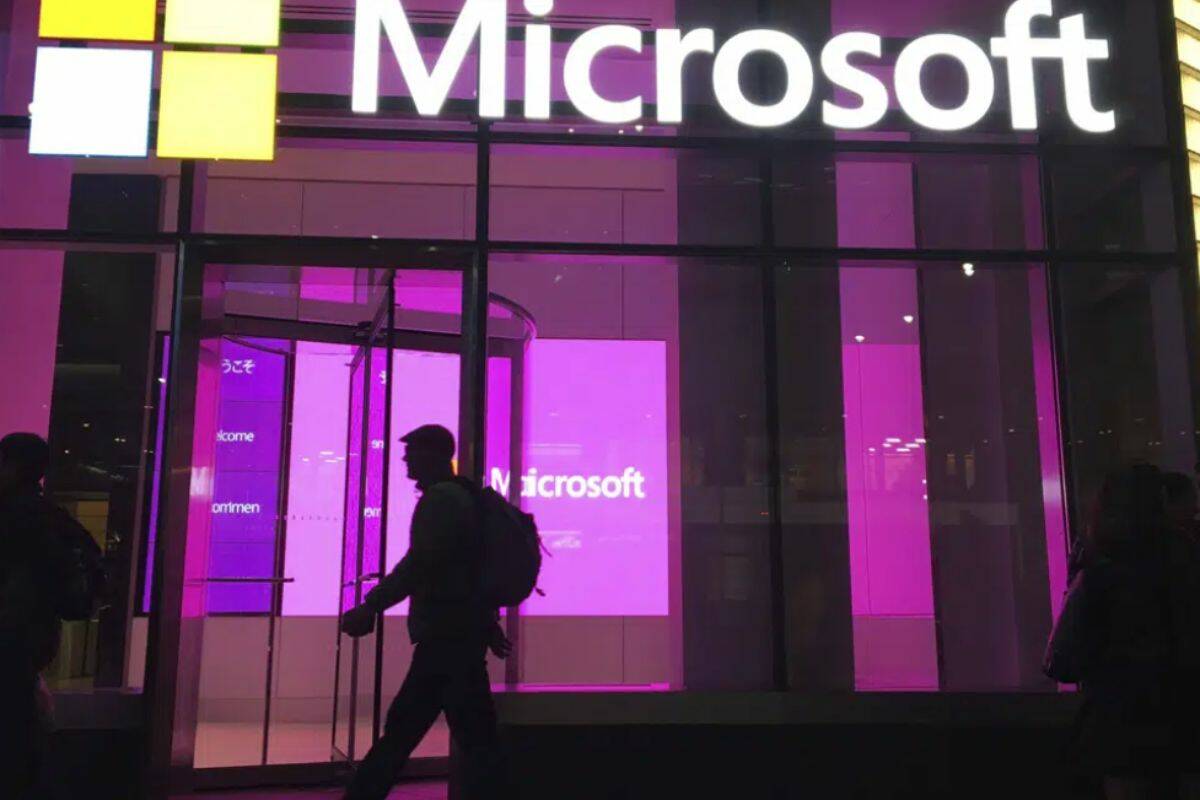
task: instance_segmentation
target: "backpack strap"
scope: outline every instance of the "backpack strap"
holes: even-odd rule
[[[475,511],[475,525],[476,543],[474,551],[473,568],[473,582],[477,593],[482,597],[483,591],[483,585],[484,561],[486,553],[484,538],[486,513],[483,490],[478,483],[464,476],[457,476],[452,480],[467,492],[472,499]]]

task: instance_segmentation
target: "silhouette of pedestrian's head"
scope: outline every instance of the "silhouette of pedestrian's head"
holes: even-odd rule
[[[1164,532],[1168,528],[1163,474],[1157,467],[1147,464],[1136,464],[1112,472],[1106,478],[1097,501],[1090,532],[1093,543],[1099,553],[1124,550],[1131,546],[1136,546]]]
[[[420,488],[454,477],[453,461],[456,450],[456,443],[453,435],[447,428],[437,425],[424,425],[401,437],[400,441],[405,444],[404,460],[408,469],[408,477],[416,482]]]
[[[1194,528],[1198,511],[1199,512],[1197,487],[1194,478],[1181,473],[1167,473],[1163,477],[1167,518],[1170,525],[1180,531],[1189,532]]]
[[[49,461],[49,448],[47,442],[40,436],[30,433],[12,433],[0,440],[0,491],[10,491],[36,487],[45,476]]]

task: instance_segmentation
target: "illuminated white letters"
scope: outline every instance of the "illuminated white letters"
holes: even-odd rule
[[[551,75],[552,53],[552,30],[550,26],[541,24],[526,25],[525,46],[525,114],[527,119],[546,120],[551,117]],[[554,0],[526,0],[525,7],[530,14],[537,17],[544,17],[552,11]]]
[[[895,75],[897,97],[903,110],[918,124],[929,129],[944,131],[957,131],[966,129],[980,121],[990,111],[995,95],[995,77],[988,55],[977,45],[963,37],[947,34],[937,34],[916,39],[903,50],[896,64]],[[924,93],[921,80],[923,69],[930,60],[940,56],[950,57],[960,62],[967,74],[967,96],[958,108],[944,109],[931,104]]]
[[[860,32],[852,32],[839,35],[829,42],[821,55],[821,63],[824,73],[833,83],[859,95],[862,100],[860,107],[852,109],[845,108],[828,101],[823,104],[823,121],[834,128],[853,129],[863,129],[872,127],[883,119],[888,109],[888,93],[883,83],[871,74],[849,64],[849,55],[857,53],[864,53],[878,58],[882,56],[882,39],[878,35]]]
[[[1074,123],[1083,130],[1095,133],[1111,132],[1116,126],[1115,112],[1098,112],[1093,106],[1088,61],[1108,59],[1109,49],[1107,41],[1086,39],[1083,15],[1077,15],[1060,21],[1060,39],[1032,38],[1032,21],[1037,17],[1053,16],[1052,0],[1017,0],[1005,16],[1005,36],[992,39],[991,54],[1007,61],[1012,121],[1015,130],[1037,130],[1038,122],[1034,69],[1035,59],[1057,59],[1063,62],[1066,101],[1069,115]]]
[[[636,467],[627,467],[621,475],[564,475],[540,474],[535,467],[520,477],[521,497],[527,498],[558,499],[647,499],[646,476]],[[490,487],[503,496],[510,497],[511,483],[511,472],[493,466],[490,471],[489,480]]]
[[[599,53],[610,48],[621,48],[637,53],[642,53],[642,33],[635,27],[619,25],[605,25],[586,31],[575,40],[567,54],[564,70],[564,82],[568,96],[581,113],[594,120],[605,123],[618,124],[632,122],[642,117],[643,101],[641,95],[622,101],[615,101],[604,98],[595,90],[591,78],[592,64]]]
[[[1106,60],[1109,56],[1109,46],[1107,41],[1086,38],[1084,16],[1077,15],[1061,20],[1060,27],[1063,43],[1063,63],[1067,109],[1071,120],[1082,130],[1093,133],[1106,133],[1116,130],[1116,115],[1114,111],[1100,112],[1093,105],[1092,93],[1088,62],[1092,60]]]
[[[232,502],[213,502],[211,509],[213,515],[226,515],[249,516],[261,514],[262,508],[260,504],[254,503]]]
[[[992,56],[1007,60],[1012,121],[1015,130],[1033,130],[1039,127],[1035,93],[1034,58],[1052,58],[1058,55],[1058,43],[1048,40],[1040,39],[1035,42],[1031,35],[1032,22],[1035,17],[1052,15],[1052,0],[1018,0],[1007,12],[1005,20],[1005,36],[993,39],[991,43]]]
[[[715,53],[715,32],[711,29],[700,29],[689,32],[685,37],[678,29],[658,30],[656,37],[658,121],[664,124],[679,124],[683,122],[682,76],[684,64],[689,56],[696,53]]]
[[[352,108],[356,113],[376,113],[378,109],[381,34],[388,38],[418,112],[426,117],[439,115],[477,33],[480,39],[479,108],[482,117],[501,119],[505,114],[506,88],[505,84],[507,16],[505,0],[467,0],[432,71],[428,71],[413,31],[399,0],[357,0]]]
[[[718,104],[735,121],[754,128],[775,128],[794,122],[811,106],[817,79],[812,56],[798,39],[778,30],[752,30],[739,33],[719,46],[713,28],[644,30],[628,25],[604,25],[581,31],[568,48],[561,74],[568,98],[581,115],[597,122],[623,126],[643,119],[647,98],[630,90],[597,89],[592,73],[605,51],[619,50],[641,56],[652,32],[658,124],[675,126],[684,123],[684,72],[692,55],[713,55],[712,84]],[[992,58],[1002,61],[1008,85],[1013,130],[1036,130],[1040,124],[1035,71],[1039,61],[1061,61],[1067,114],[1077,129],[1104,134],[1116,130],[1116,112],[1096,108],[1090,71],[1092,62],[1108,60],[1111,48],[1105,39],[1089,37],[1082,13],[1058,20],[1058,36],[1033,36],[1035,19],[1054,17],[1053,0],[1014,0],[1003,18],[1003,34],[990,40],[990,54],[972,40],[946,32],[916,37],[904,49],[894,65],[894,95],[900,107],[918,126],[939,131],[961,131],[978,124],[992,109],[997,90]],[[506,112],[507,0],[466,0],[439,54],[423,55],[401,0],[357,0],[352,109],[360,113],[378,112],[382,39],[386,36],[419,114],[434,117],[442,111],[475,40],[479,40],[478,111],[483,118],[503,119]],[[880,34],[856,30],[833,37],[820,52],[820,70],[838,95],[823,98],[820,120],[831,128],[861,130],[878,125],[889,113],[889,88],[878,75],[887,69]],[[548,18],[554,10],[554,0],[522,0],[532,19],[524,30],[524,119],[547,120],[552,116],[553,30]],[[768,105],[751,100],[742,89],[741,74],[746,61],[758,53],[777,57],[785,67],[786,83],[782,97]],[[966,97],[954,108],[941,107],[930,100],[921,78],[934,59],[953,59],[966,71]],[[873,75],[872,62],[881,68]]]
[[[792,37],[777,31],[751,30],[736,35],[725,44],[718,53],[714,66],[713,81],[717,99],[728,114],[736,120],[752,127],[776,127],[788,124],[800,116],[808,105],[813,93],[814,77],[812,61],[801,43]],[[745,96],[740,85],[740,72],[743,61],[754,52],[772,52],[783,61],[787,74],[787,88],[782,98],[773,105],[765,106],[751,102]]]

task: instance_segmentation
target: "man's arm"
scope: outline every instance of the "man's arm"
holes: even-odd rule
[[[414,590],[426,581],[435,579],[443,566],[461,556],[461,542],[463,526],[461,503],[451,494],[455,489],[435,487],[422,497],[414,513],[409,551],[390,573],[366,597],[363,603],[379,614],[411,596]]]
[[[390,573],[382,578],[376,587],[369,592],[364,599],[364,605],[369,607],[377,614],[382,613],[411,596],[414,585],[414,575],[419,573],[419,566],[422,560],[419,556],[414,557],[414,547],[410,545],[409,551]]]

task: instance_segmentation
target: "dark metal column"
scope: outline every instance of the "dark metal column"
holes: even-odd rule
[[[487,243],[490,215],[489,177],[490,173],[490,123],[482,122],[479,127],[476,188],[476,250],[473,262],[464,273],[462,317],[461,402],[459,442],[459,474],[479,480],[484,478],[486,437],[486,401],[488,297],[488,250]]]
[[[485,478],[488,315],[488,236],[490,228],[490,123],[482,120],[478,125],[476,192],[476,247],[473,261],[464,272],[462,300],[462,347],[460,387],[459,474],[482,482]],[[457,777],[461,772],[461,753],[452,741],[450,751],[451,775],[449,794],[451,800],[460,800],[463,789]]]
[[[168,786],[176,791],[190,784],[199,696],[200,659],[205,611],[205,582],[211,518],[212,484],[219,389],[219,338],[213,322],[219,317],[222,284],[181,244],[177,278],[177,291],[168,405],[167,465],[163,483],[161,524],[156,546],[152,612],[150,622],[146,690],[149,785],[149,797],[165,797]]]
[[[182,173],[178,227],[181,237],[177,252],[169,382],[165,412],[168,421],[160,502],[161,511],[156,541],[152,607],[149,623],[145,688],[146,736],[146,797],[161,798],[190,787],[193,770],[205,604],[205,582],[211,519],[212,480],[216,454],[220,366],[219,346],[224,284],[217,269],[209,269],[188,235],[202,224],[206,168],[185,161]]]
[[[772,666],[773,689],[786,692],[789,686],[783,525],[782,520],[782,472],[778,332],[776,300],[775,259],[765,256],[761,261],[763,301],[763,335],[764,349],[768,487],[770,587]],[[768,147],[760,157],[759,172],[761,194],[763,247],[773,248],[775,243],[773,155]]]

